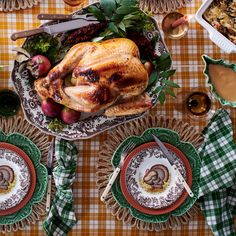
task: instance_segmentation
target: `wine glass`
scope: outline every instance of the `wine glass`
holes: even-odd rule
[[[203,120],[210,120],[215,113],[219,107],[219,103],[215,98],[211,92],[205,88],[201,87],[197,88],[195,88],[188,90],[184,90],[177,94],[177,98],[175,106],[177,110],[185,114],[186,114],[192,119],[196,121]]]

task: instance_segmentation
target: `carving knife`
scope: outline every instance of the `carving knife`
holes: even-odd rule
[[[177,167],[174,162],[175,162],[173,158],[170,154],[166,147],[165,146],[156,136],[152,134],[153,138],[154,136],[155,141],[158,145],[160,148],[160,149],[169,162],[173,168],[178,178],[181,182],[188,193],[190,197],[193,197],[194,195],[190,188],[186,182],[182,175],[179,171]]]
[[[40,20],[68,20],[83,19],[89,21],[96,21],[97,19],[93,16],[89,14],[81,14],[83,15],[79,14],[78,15],[76,14],[39,14],[37,18]]]
[[[20,38],[23,38],[38,34],[45,32],[51,35],[59,33],[76,29],[86,26],[90,25],[91,24],[95,24],[100,23],[99,21],[95,20],[77,19],[76,20],[72,20],[56,24],[52,25],[46,25],[39,28],[23,31],[18,32],[14,33],[11,35],[11,39],[14,41]]]
[[[54,138],[53,138],[50,144],[47,160],[48,179],[47,191],[46,196],[46,211],[47,215],[50,209],[51,195],[51,191],[52,175],[53,162],[54,148]]]

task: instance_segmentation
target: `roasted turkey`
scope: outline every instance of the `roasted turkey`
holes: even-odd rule
[[[51,98],[58,103],[62,104],[72,109],[83,112],[97,112],[104,109],[107,116],[119,116],[140,113],[145,111],[151,107],[151,98],[144,92],[148,84],[148,75],[147,71],[140,60],[138,46],[132,41],[125,38],[117,38],[97,43],[95,42],[86,42],[77,44],[71,48],[62,61],[58,65],[51,69],[46,78],[40,78],[35,81],[35,88],[38,94],[42,99]],[[72,78],[70,83],[65,83],[65,79],[70,74]]]

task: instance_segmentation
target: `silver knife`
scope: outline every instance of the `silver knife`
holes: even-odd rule
[[[54,148],[54,138],[53,138],[50,144],[48,155],[47,162],[48,177],[48,181],[46,197],[46,212],[48,215],[48,213],[50,209],[51,195],[51,191],[52,175],[53,162]]]
[[[16,39],[23,38],[38,34],[45,32],[51,35],[59,33],[76,29],[92,24],[95,24],[100,23],[99,21],[95,20],[88,20],[90,21],[83,19],[76,19],[78,20],[73,20],[60,23],[52,25],[44,26],[43,26],[39,28],[23,31],[17,32],[12,34],[11,37],[11,38],[14,42]]]
[[[161,141],[161,140],[154,135],[152,133],[152,135],[154,138],[156,142],[160,148],[160,149],[171,165],[176,173],[176,174],[178,178],[181,182],[188,193],[190,197],[193,197],[194,195],[190,188],[186,182],[182,175],[179,171],[172,156],[171,156],[169,152],[165,146]]]

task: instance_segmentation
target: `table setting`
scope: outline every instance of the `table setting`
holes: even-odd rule
[[[212,0],[203,2],[199,0],[144,1],[126,0],[77,0],[6,1],[0,0],[1,43],[0,66],[0,234],[5,235],[123,235],[236,235],[236,199],[235,194],[236,184],[235,103],[236,59],[235,18],[236,6],[234,0]]]

